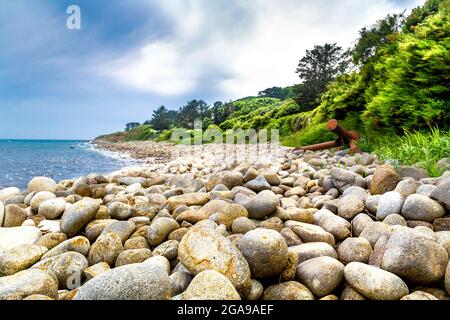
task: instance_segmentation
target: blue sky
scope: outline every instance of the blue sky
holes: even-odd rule
[[[132,121],[142,122],[150,118],[153,110],[163,104],[172,109],[176,109],[190,99],[203,99],[210,103],[252,95],[267,87],[291,85],[299,81],[294,69],[305,50],[316,44],[335,42],[346,48],[356,39],[358,30],[389,14],[422,5],[423,0],[253,0],[126,0],[0,0],[0,138],[91,139],[100,134],[122,130],[125,123]],[[81,30],[66,29],[66,8],[74,3],[81,8]]]

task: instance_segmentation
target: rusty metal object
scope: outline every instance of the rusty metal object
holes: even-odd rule
[[[338,136],[337,140],[301,147],[295,148],[293,151],[294,153],[300,151],[305,151],[309,150],[313,151],[327,149],[337,147],[341,147],[342,145],[349,144],[350,148],[353,153],[357,153],[361,152],[361,151],[356,142],[360,137],[358,133],[354,131],[349,131],[344,128],[340,125],[336,119],[332,119],[327,123],[326,128],[330,131],[334,132]]]

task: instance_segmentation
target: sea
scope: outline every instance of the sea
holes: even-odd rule
[[[105,174],[127,167],[141,165],[141,161],[113,152],[97,150],[89,141],[73,140],[22,140],[0,139],[0,190],[7,187],[17,187],[22,190],[26,189],[29,181],[34,177],[39,176],[45,176],[53,179],[58,182],[62,180],[75,178],[92,173]]]

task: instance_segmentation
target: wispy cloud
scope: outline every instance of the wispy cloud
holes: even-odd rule
[[[107,2],[83,0],[16,0],[12,1],[0,0],[0,137],[58,137],[56,131],[66,132],[64,137],[90,138],[93,134],[122,129],[123,123],[130,121],[143,121],[149,118],[153,109],[161,104],[174,108],[193,98],[203,98],[211,103],[217,100],[227,100],[255,94],[266,87],[290,85],[298,81],[294,68],[306,49],[323,42],[336,42],[345,47],[351,44],[360,28],[373,23],[387,14],[422,4],[425,0],[282,0],[231,1],[227,0],[111,0]],[[79,3],[82,11],[82,31],[68,31],[65,26],[67,4]]]
[[[276,85],[291,85],[298,80],[294,72],[296,64],[305,50],[318,43],[337,42],[343,46],[350,46],[362,26],[373,23],[389,12],[400,10],[398,1],[380,0],[366,0],[362,1],[346,0],[337,1],[319,0],[314,2],[289,0],[283,1],[258,0],[249,2],[212,1],[200,0],[176,1],[157,1],[158,14],[168,21],[172,28],[170,35],[131,50],[119,59],[105,62],[102,67],[102,73],[130,88],[160,95],[181,95],[197,90],[201,87],[206,91],[216,91],[220,96],[233,98],[257,93],[261,89]],[[218,72],[222,74],[222,78],[208,81],[208,75]],[[410,7],[419,1],[412,1],[407,1]]]

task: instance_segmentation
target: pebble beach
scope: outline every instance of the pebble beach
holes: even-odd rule
[[[256,159],[240,161],[224,161],[204,149],[188,157],[170,157],[174,148],[189,148],[165,143],[145,142],[110,143],[93,141],[97,148],[126,154],[147,163],[102,175],[94,173],[74,179],[56,181],[46,177],[34,177],[23,191],[15,187],[0,189],[0,300],[323,300],[450,300],[450,169],[438,177],[429,177],[425,170],[410,166],[393,166],[368,153],[350,154],[348,150],[328,150],[293,154],[291,149],[282,147],[274,153],[270,150]]]

